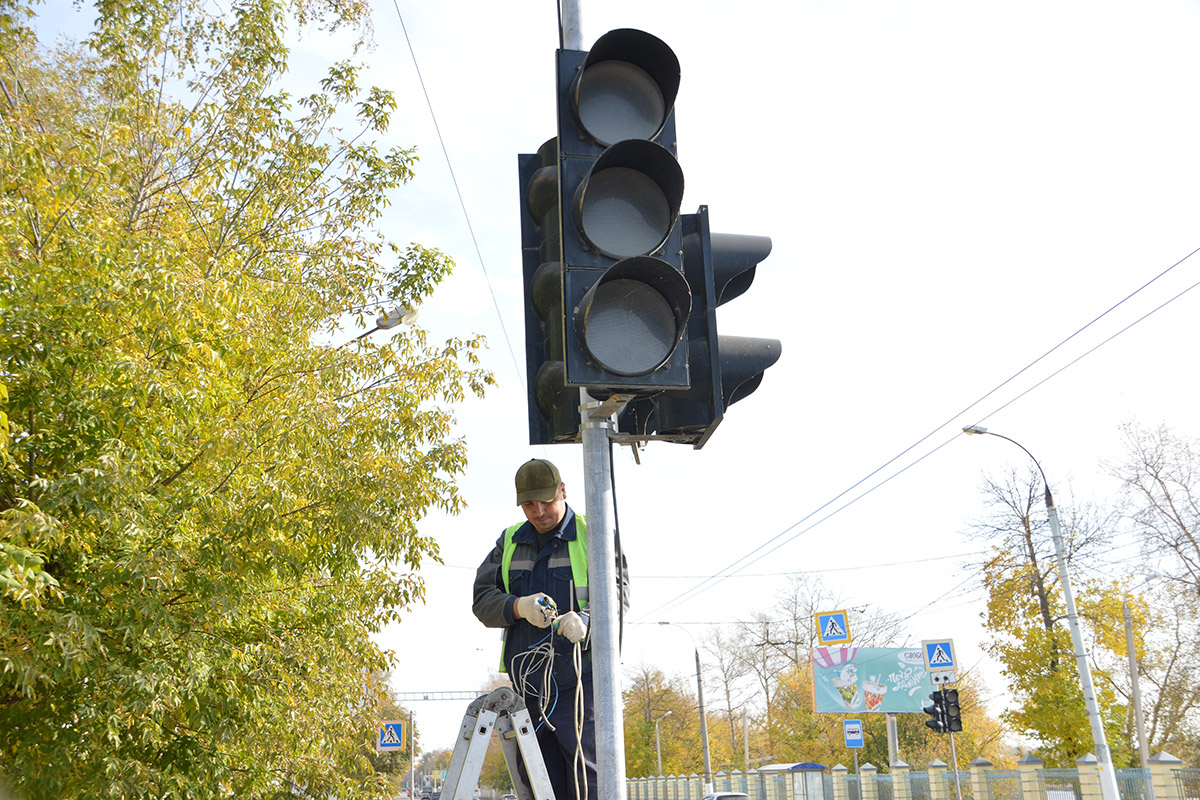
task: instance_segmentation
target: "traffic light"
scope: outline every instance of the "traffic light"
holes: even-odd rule
[[[521,219],[529,430],[530,444],[542,444],[577,441],[580,429],[579,392],[565,384],[564,325],[562,286],[560,214],[558,196],[558,139],[550,139],[534,154],[518,155]]]
[[[535,155],[519,155],[530,444],[578,441],[580,386],[596,397],[689,386],[686,340],[692,293],[683,274],[679,222],[684,177],[676,159],[674,104],[680,77],[679,61],[666,43],[643,31],[620,29],[602,35],[589,51],[559,50],[557,56],[557,139],[546,143]]]
[[[928,696],[932,700],[931,704],[924,706],[923,711],[931,717],[925,721],[925,725],[937,733],[944,733],[948,732],[945,698],[940,689],[937,689]]]
[[[619,421],[619,431],[629,439],[657,439],[693,445],[697,450],[705,444],[723,418],[726,408],[757,390],[764,372],[779,359],[782,343],[773,339],[718,335],[715,308],[745,293],[753,281],[757,265],[770,254],[772,243],[768,237],[711,232],[707,206],[701,206],[696,214],[683,216],[681,228],[685,274],[692,291],[692,314],[687,333],[690,385],[687,390],[667,390],[633,402]]]
[[[950,733],[963,731],[960,712],[958,691],[954,689],[944,689],[944,709],[946,730]]]
[[[588,387],[594,396],[689,385],[685,341],[692,294],[681,268],[679,214],[685,179],[676,158],[674,103],[680,80],[679,60],[664,42],[645,32],[622,28],[602,35],[589,51],[558,51],[558,167],[564,321],[565,385]]]

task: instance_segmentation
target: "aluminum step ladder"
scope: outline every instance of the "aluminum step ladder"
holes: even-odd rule
[[[501,687],[471,702],[464,717],[442,788],[442,800],[473,800],[489,742],[494,731],[498,731],[503,752],[518,800],[555,800],[547,772],[525,702],[512,688]],[[528,783],[521,776],[519,764],[524,764]]]

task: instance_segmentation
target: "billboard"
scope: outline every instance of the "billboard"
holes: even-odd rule
[[[925,669],[922,649],[915,648],[815,647],[812,652],[814,711],[824,713],[923,713],[923,706],[935,687]]]

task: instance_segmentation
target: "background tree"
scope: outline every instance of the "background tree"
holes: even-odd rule
[[[0,8],[0,365],[7,422],[0,491],[0,769],[19,794],[41,797],[266,797],[292,786],[320,796],[386,797],[389,788],[370,760],[383,693],[362,676],[386,668],[387,658],[369,638],[424,592],[417,570],[438,548],[416,526],[430,508],[461,509],[453,478],[465,467],[465,443],[450,438],[452,404],[491,380],[474,366],[475,340],[430,347],[421,331],[333,348],[346,314],[361,323],[385,306],[417,306],[452,266],[444,256],[416,245],[399,247],[372,230],[390,193],[412,177],[413,153],[378,150],[370,139],[386,128],[393,101],[388,93],[359,87],[354,64],[337,64],[315,93],[294,99],[275,85],[288,66],[284,32],[294,25],[334,27],[365,22],[366,2],[239,0],[221,7],[184,0],[103,0],[86,46],[43,51],[26,24],[34,7],[17,1]]]
[[[1025,474],[1009,473],[1003,480],[985,479],[984,492],[991,513],[973,527],[972,535],[991,544],[990,554],[981,566],[988,600],[983,623],[992,635],[985,649],[998,660],[1016,702],[1001,717],[1018,732],[1039,742],[1038,753],[1048,764],[1070,766],[1078,758],[1094,749],[1061,594],[1060,577],[1043,502],[1043,487],[1039,473],[1032,469]],[[1112,634],[1123,629],[1120,588],[1084,580],[1077,570],[1073,576],[1082,625],[1087,626],[1094,654],[1107,653],[1109,664],[1125,650]],[[1111,523],[1101,521],[1093,511],[1066,513],[1062,522],[1068,561],[1076,564],[1103,547],[1111,534]],[[1125,712],[1112,691],[1111,677],[1102,669],[1095,670],[1098,699],[1114,764],[1124,764],[1131,752],[1122,722]]]
[[[656,667],[643,663],[629,670],[626,676],[627,687],[623,693],[626,772],[630,777],[658,775],[654,722],[670,712],[659,724],[664,774],[688,774],[701,772],[703,768],[703,755],[698,712],[698,701],[694,693],[688,689],[689,680],[681,676],[669,677]]]
[[[1200,621],[1200,445],[1194,440],[1176,433],[1164,425],[1151,430],[1131,423],[1124,425],[1126,455],[1122,461],[1108,469],[1122,484],[1121,512],[1142,552],[1141,597],[1135,598],[1134,608],[1143,607],[1146,616],[1135,620],[1140,655],[1139,670],[1148,738],[1152,751],[1162,749],[1193,762],[1200,754],[1200,642],[1194,634]]]

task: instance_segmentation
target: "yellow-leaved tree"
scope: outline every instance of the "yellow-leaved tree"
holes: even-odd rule
[[[292,97],[277,87],[289,58],[283,35],[290,25],[359,26],[366,20],[363,0],[232,0],[97,0],[95,28],[81,47],[42,48],[30,26],[37,5],[16,0],[0,4],[0,380],[6,390],[0,459],[0,773],[21,796],[146,798],[318,796],[386,797],[388,784],[369,759],[382,691],[367,676],[388,666],[371,636],[424,593],[417,568],[438,549],[417,527],[428,510],[461,508],[454,480],[465,466],[465,443],[450,437],[452,404],[491,381],[476,365],[477,339],[430,346],[417,328],[378,343],[326,346],[348,311],[369,319],[383,306],[415,306],[452,267],[443,255],[416,245],[394,245],[373,230],[389,194],[412,177],[413,152],[375,147],[394,104],[388,93],[358,85],[355,65],[340,63],[311,95]]]

